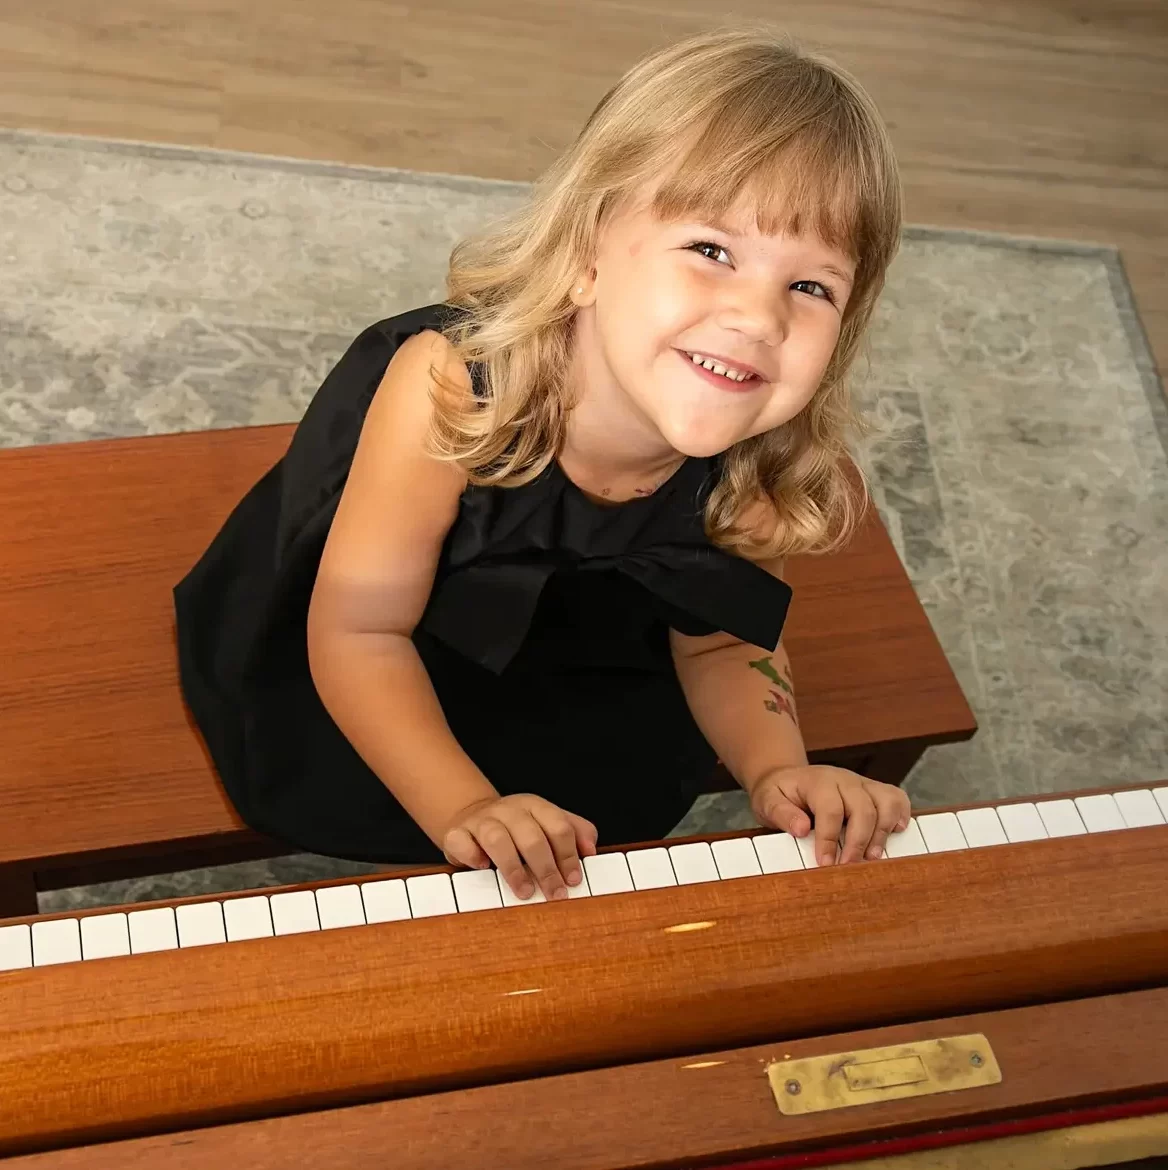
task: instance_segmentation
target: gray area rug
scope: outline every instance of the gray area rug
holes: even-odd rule
[[[972,742],[931,749],[905,785],[917,807],[1168,777],[1168,732],[1163,709],[1168,686],[1168,412],[1117,255],[1105,247],[912,226],[905,234],[857,381],[860,400],[892,418],[899,436],[864,451],[882,516],[981,726]],[[0,444],[19,445],[296,420],[331,364],[365,324],[444,297],[444,267],[454,241],[524,199],[526,184],[8,131],[0,136]],[[381,869],[299,854],[289,858],[41,894],[43,910],[305,880]],[[740,793],[703,798],[675,832],[715,831],[754,824]]]

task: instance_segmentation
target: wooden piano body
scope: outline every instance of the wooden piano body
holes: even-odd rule
[[[0,1152],[16,1170],[310,1165],[585,1170],[672,1166],[807,1167],[962,1142],[974,1150],[1074,1127],[1115,1139],[1109,1149],[1168,1152],[1168,784],[920,812],[880,862],[747,873],[740,860],[800,855],[789,838],[763,831],[651,844],[715,859],[711,880],[526,905],[334,926],[322,909],[344,899],[321,892],[357,886],[362,904],[383,906],[392,881],[419,892],[441,886],[447,868],[0,923],[0,966],[17,964],[23,939],[40,965],[0,971]],[[237,924],[235,940],[100,957],[129,914],[171,907],[176,922],[195,922],[193,907],[246,900],[220,918]],[[262,901],[270,938],[246,925]],[[322,908],[316,926],[295,920],[305,904]],[[640,847],[616,849],[634,866]]]

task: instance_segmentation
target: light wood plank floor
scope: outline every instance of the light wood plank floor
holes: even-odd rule
[[[529,180],[570,140],[605,89],[642,53],[683,35],[739,18],[779,20],[809,46],[826,51],[861,77],[887,117],[903,166],[909,223],[975,227],[1119,245],[1160,370],[1168,369],[1168,5],[1162,0],[733,0],[429,0],[422,5],[369,0],[70,0],[0,0],[0,124],[103,136],[217,146],[258,152]]]

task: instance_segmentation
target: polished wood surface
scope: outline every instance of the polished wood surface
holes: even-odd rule
[[[454,1165],[486,1170],[599,1170],[720,1164],[779,1153],[834,1151],[842,1159],[851,1146],[927,1133],[943,1142],[954,1130],[1005,1120],[1042,1118],[1053,1127],[1065,1125],[1064,1112],[1120,1103],[1148,1109],[1148,1096],[1168,1090],[1168,987],[1152,990],[936,1019],[848,1033],[831,1034],[346,1107],[14,1157],[5,1170],[222,1170],[283,1170],[295,1164],[351,1170],[381,1165],[391,1133],[395,1170],[447,1170]],[[1004,1074],[1000,1084],[831,1112],[787,1117],[779,1115],[764,1071],[769,1061],[857,1050],[971,1033],[985,1034]]]
[[[0,836],[0,864],[35,860],[45,868],[143,856],[169,856],[177,869],[184,851],[236,845],[280,851],[243,827],[220,785],[182,702],[175,660],[171,590],[203,550],[237,501],[285,450],[292,427],[276,426],[0,450],[0,488],[9,514],[23,519],[0,537],[0,627],[6,631],[5,665],[0,674],[0,795],[6,829]],[[975,721],[875,510],[862,534],[842,554],[792,561],[789,575],[795,594],[786,639],[795,668],[805,739],[813,752],[860,752],[969,738]]]
[[[1168,982],[1168,826],[1136,829],[516,908],[514,913],[447,916],[336,930],[250,941],[8,972],[0,977],[0,1153],[14,1153],[557,1073],[969,1012],[1162,986]]]
[[[1168,117],[1168,8],[1159,0],[1054,0],[1032,5],[1008,0],[801,0],[738,0],[713,6],[705,0],[431,0],[419,6],[368,0],[111,0],[97,7],[76,0],[5,1],[0,11],[0,125],[530,181],[569,143],[606,89],[645,52],[717,23],[756,18],[774,21],[855,72],[880,106],[902,164],[908,222],[1092,241],[1119,246],[1161,371],[1168,365]]]

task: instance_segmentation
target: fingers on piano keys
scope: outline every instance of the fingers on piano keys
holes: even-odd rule
[[[523,904],[493,868],[378,880],[161,907],[0,926],[0,972],[19,969],[434,916],[505,908]],[[913,816],[905,830],[890,835],[884,856],[895,858],[1168,823],[1168,787],[1071,797]],[[568,890],[571,899],[816,868],[813,833],[800,839],[778,832],[712,842],[693,842],[584,857],[584,881]],[[539,889],[526,903],[545,901]]]

